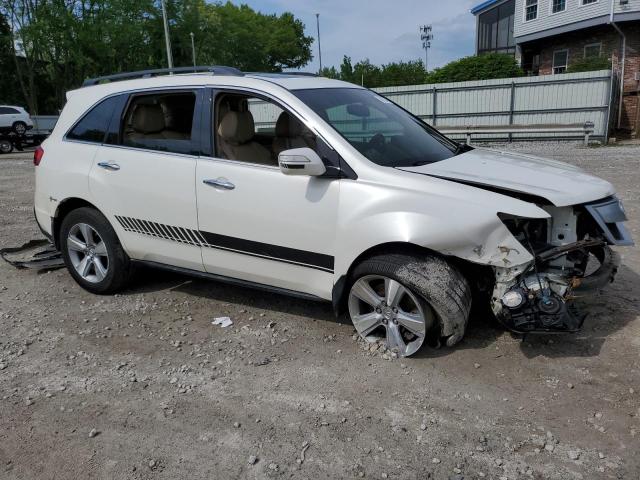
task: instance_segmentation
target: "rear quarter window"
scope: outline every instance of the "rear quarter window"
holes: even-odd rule
[[[116,96],[105,99],[95,106],[76,123],[66,136],[67,139],[76,140],[93,143],[103,143],[113,114],[116,108],[121,102],[120,96]]]

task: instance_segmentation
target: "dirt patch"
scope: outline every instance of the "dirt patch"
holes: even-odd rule
[[[81,290],[64,270],[44,274],[16,270],[0,261],[0,478],[12,479],[357,478],[423,479],[428,478],[532,478],[543,479],[638,478],[640,442],[640,255],[637,248],[626,248],[619,279],[602,295],[584,299],[591,313],[581,334],[516,338],[485,318],[471,318],[467,336],[455,348],[425,349],[417,358],[396,359],[354,341],[352,326],[333,319],[330,306],[152,271],[142,271],[130,289],[117,296],[98,297]],[[640,147],[582,148],[567,144],[521,144],[504,147],[571,162],[613,182],[624,201],[634,237],[639,240]],[[28,154],[0,156],[0,246],[18,245],[40,235],[32,218],[33,168]],[[228,315],[235,323],[226,329],[210,324],[214,318]]]

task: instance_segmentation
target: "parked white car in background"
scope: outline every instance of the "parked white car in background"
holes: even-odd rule
[[[166,75],[167,71],[124,74],[88,81],[85,87],[68,93],[68,101],[52,134],[34,154],[36,178],[35,213],[41,229],[61,250],[70,273],[84,289],[104,295],[125,287],[135,262],[333,303],[336,312],[347,311],[360,335],[369,341],[382,341],[401,356],[414,354],[426,341],[453,345],[463,337],[473,300],[490,309],[506,327],[519,332],[563,332],[579,330],[584,319],[571,302],[579,289],[599,288],[614,278],[618,259],[609,246],[633,243],[624,226],[625,213],[610,184],[575,167],[554,161],[457,144],[387,99],[367,89],[336,80],[293,74],[248,74],[226,67],[213,67],[202,73]]]
[[[5,131],[12,131],[19,135],[23,135],[34,126],[33,122],[28,112],[24,108],[16,106],[10,106],[0,105],[0,132]]]

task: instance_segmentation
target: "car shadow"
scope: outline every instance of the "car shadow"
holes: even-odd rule
[[[510,333],[492,317],[491,313],[476,309],[471,314],[466,334],[462,341],[453,347],[444,346],[440,348],[426,347],[416,354],[415,358],[435,358],[445,356],[461,349],[479,350],[488,348],[506,333],[519,340],[522,353],[528,358],[543,356],[551,358],[574,357],[593,357],[599,354],[607,338],[635,319],[640,309],[640,298],[627,286],[640,284],[640,275],[622,264],[615,283],[607,286],[603,291],[592,293],[578,300],[578,305],[582,311],[589,314],[581,331],[573,334],[523,334]],[[275,312],[293,314],[331,323],[350,324],[349,316],[344,314],[336,318],[330,303],[296,298],[284,295],[197,278],[170,272],[144,267],[139,270],[131,287],[121,295],[171,290],[207,299]]]

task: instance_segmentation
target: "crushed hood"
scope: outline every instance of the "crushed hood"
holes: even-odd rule
[[[578,167],[561,162],[528,155],[478,148],[438,162],[414,167],[398,167],[402,170],[447,179],[460,181],[480,187],[490,187],[544,198],[556,206],[565,206],[583,203],[603,198],[614,193],[614,187],[608,182],[585,172]]]

